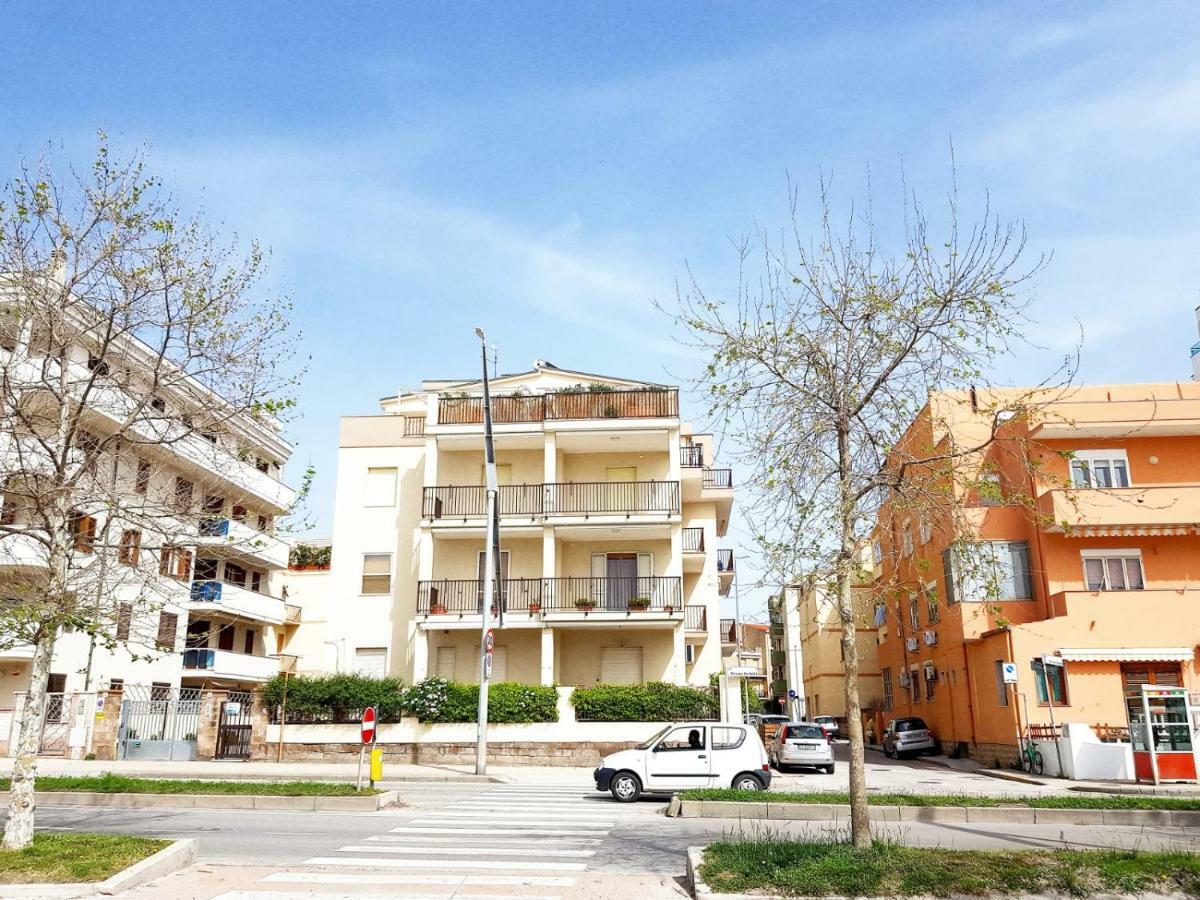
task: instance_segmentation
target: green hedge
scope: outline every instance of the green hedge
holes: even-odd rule
[[[404,710],[404,683],[398,678],[377,678],[348,674],[315,677],[301,676],[287,677],[286,694],[286,722],[299,724],[318,723],[347,723],[360,721],[362,710],[368,706],[376,706],[380,722],[399,722]],[[265,685],[261,695],[272,721],[277,721],[277,709],[283,700],[285,675],[274,678]]]
[[[440,677],[432,677],[415,685],[407,691],[405,704],[409,714],[415,716],[423,723],[463,723],[476,721],[478,716],[478,685],[450,682]],[[492,723],[542,723],[558,721],[557,704],[557,691],[555,687],[508,682],[492,683],[489,690],[488,721]]]
[[[719,701],[715,691],[656,682],[637,685],[598,685],[587,688],[577,688],[572,695],[572,702],[580,721],[626,721],[645,722],[716,718],[719,713]]]

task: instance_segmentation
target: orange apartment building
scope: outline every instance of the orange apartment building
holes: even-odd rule
[[[955,462],[956,515],[921,514],[885,505],[878,520],[873,550],[883,711],[873,718],[877,736],[886,719],[908,714],[924,718],[945,750],[1008,765],[1016,759],[1020,729],[1031,724],[1074,723],[1123,729],[1145,683],[1200,690],[1197,657],[1200,641],[1200,384],[1184,382],[1071,388],[1041,403],[1035,414],[1002,423],[997,441],[977,458]],[[906,435],[901,447],[972,446],[991,428],[983,407],[1001,394],[935,393]],[[977,571],[964,577],[956,561],[955,539],[984,542],[978,557],[993,561],[996,577],[983,589]],[[1171,731],[1181,751],[1190,749],[1196,721]],[[1002,663],[1017,664],[1015,692],[1003,683]],[[1061,655],[1063,667],[1033,665],[1045,654]]]

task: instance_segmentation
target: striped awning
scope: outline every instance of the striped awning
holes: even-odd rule
[[[1196,525],[1163,525],[1117,526],[1091,525],[1074,525],[1065,531],[1067,537],[1081,538],[1108,537],[1142,537],[1187,536],[1196,535],[1198,530]]]
[[[1194,657],[1194,649],[1185,647],[1158,648],[1064,648],[1058,652],[1065,661],[1080,662],[1100,662],[1107,661],[1130,662],[1187,661]]]

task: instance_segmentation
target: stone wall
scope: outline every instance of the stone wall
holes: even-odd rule
[[[636,746],[637,741],[621,742],[488,742],[488,761],[495,765],[566,766],[597,766],[604,756]],[[383,750],[385,763],[470,765],[475,762],[475,744],[462,742],[411,742],[407,743],[381,743],[376,746]],[[286,761],[310,761],[351,762],[358,758],[361,744],[355,743],[298,743],[286,742],[282,759]],[[265,745],[265,756],[259,756],[257,747],[253,758],[276,758],[276,746]]]
[[[97,760],[116,760],[123,693],[122,688],[118,686],[101,693],[102,705],[99,705],[95,715],[95,723],[92,738],[92,750]]]

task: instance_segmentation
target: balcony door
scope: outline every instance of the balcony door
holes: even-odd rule
[[[510,551],[502,550],[500,556],[500,594],[503,601],[507,604],[510,555]],[[482,612],[483,594],[483,584],[485,573],[485,563],[486,557],[484,551],[479,551],[477,555],[477,606]]]
[[[598,608],[619,611],[627,610],[631,599],[637,596],[645,596],[651,598],[650,577],[653,571],[653,556],[648,553],[623,552],[619,553],[595,553],[592,557],[592,592]]]

